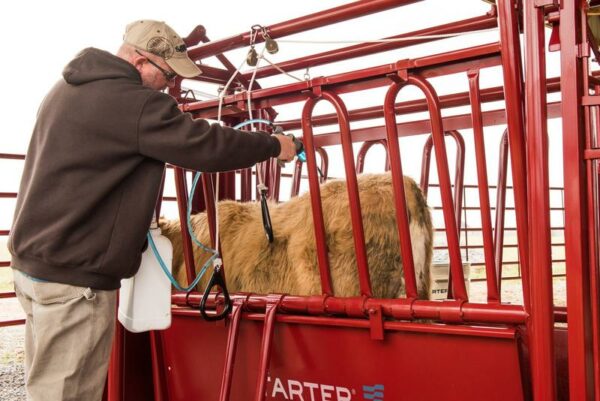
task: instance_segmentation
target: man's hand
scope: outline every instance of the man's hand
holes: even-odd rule
[[[276,158],[284,162],[288,162],[292,160],[296,155],[296,146],[293,140],[293,138],[285,135],[277,134],[273,136],[279,140],[281,149],[280,153]]]

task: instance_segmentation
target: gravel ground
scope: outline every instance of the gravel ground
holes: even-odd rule
[[[25,330],[24,325],[0,328],[0,400],[5,401],[25,401],[24,374],[23,362],[24,358],[24,334]],[[0,320],[7,320],[20,319],[24,318],[22,310],[16,299],[3,299],[0,303]]]
[[[21,401],[25,400],[23,361],[24,357],[24,326],[0,328],[0,401]],[[502,298],[503,302],[515,304],[522,304],[521,284],[519,280],[507,280],[502,283]],[[23,314],[16,299],[5,299],[0,301],[0,320],[17,319],[22,318]],[[470,297],[473,302],[485,302],[486,296],[486,282],[475,282],[470,284]],[[565,305],[565,278],[556,278],[554,283],[555,304],[560,305]]]

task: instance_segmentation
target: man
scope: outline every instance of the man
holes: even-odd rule
[[[177,75],[190,78],[202,72],[188,57],[184,42],[170,27],[161,22],[145,20],[128,25],[122,46],[116,56],[94,48],[85,49],[64,68],[63,77],[51,90],[40,107],[24,168],[9,244],[14,272],[16,293],[27,315],[25,373],[28,400],[40,401],[69,400],[101,400],[114,330],[116,293],[122,279],[136,274],[157,198],[165,162],[191,169],[210,172],[244,168],[272,157],[288,162],[295,156],[295,146],[287,136],[243,132],[192,118],[179,110],[173,98],[159,91],[172,86]]]

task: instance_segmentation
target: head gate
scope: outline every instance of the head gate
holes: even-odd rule
[[[416,283],[414,275],[414,262],[412,256],[412,250],[409,242],[410,234],[408,225],[403,180],[403,175],[399,149],[398,132],[396,124],[394,106],[396,97],[400,90],[408,84],[416,86],[424,93],[430,116],[433,141],[439,178],[444,220],[446,231],[449,256],[452,275],[456,279],[452,282],[455,298],[460,301],[468,301],[462,268],[457,225],[451,190],[451,185],[441,117],[439,99],[432,85],[425,79],[416,75],[408,75],[406,80],[398,80],[390,85],[385,98],[384,111],[386,130],[391,162],[392,180],[395,196],[398,229],[401,240],[401,250],[403,256],[407,298],[416,293]]]
[[[332,294],[331,282],[323,216],[319,185],[319,177],[317,171],[313,133],[311,121],[313,111],[316,104],[321,100],[325,99],[333,105],[337,114],[340,131],[351,217],[358,270],[361,295],[370,297],[372,293],[370,282],[364,232],[360,204],[350,129],[348,112],[341,98],[333,92],[322,91],[319,97],[309,98],[305,104],[302,113],[302,126],[306,152],[312,210],[315,232],[315,237],[318,254],[318,260],[321,277],[322,290],[324,294]]]

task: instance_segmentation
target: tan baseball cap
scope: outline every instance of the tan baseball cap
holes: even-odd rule
[[[146,51],[163,58],[168,65],[179,75],[186,78],[192,78],[202,73],[199,67],[188,57],[186,45],[180,36],[170,27],[165,22],[150,20],[139,20],[127,25],[125,33],[123,38],[124,42],[140,50]]]

